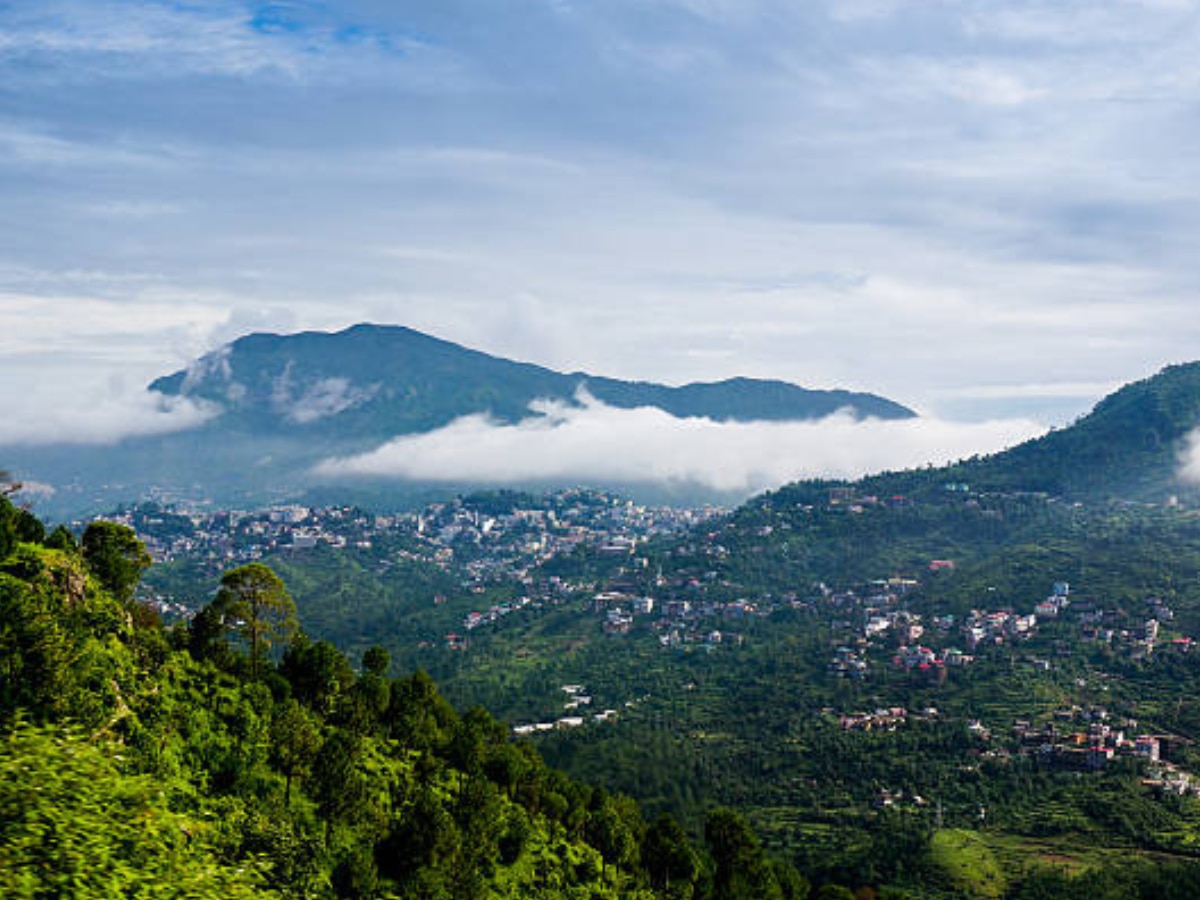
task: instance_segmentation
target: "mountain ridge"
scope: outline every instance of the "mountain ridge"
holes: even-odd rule
[[[537,416],[534,400],[580,408],[586,401],[579,391],[610,407],[654,407],[676,417],[707,417],[722,422],[816,420],[844,410],[857,418],[912,418],[912,409],[865,392],[808,390],[790,383],[741,377],[677,387],[609,378],[581,372],[563,373],[531,363],[504,359],[402,326],[360,324],[335,333],[308,331],[286,336],[256,331],[200,357],[192,365],[151,381],[149,391],[165,399],[190,398],[216,413],[192,428],[163,434],[128,437],[114,445],[83,447],[65,443],[5,448],[5,464],[26,480],[54,486],[56,496],[38,503],[41,510],[61,516],[95,512],[141,498],[208,500],[221,505],[253,506],[295,498],[323,485],[314,481],[313,468],[324,459],[367,453],[396,438],[434,431],[466,416],[481,415],[508,425]],[[369,486],[385,505],[403,505],[415,494],[425,495],[428,484],[390,480]],[[461,484],[439,483],[442,494],[481,486],[465,476]],[[660,495],[680,501],[676,486],[664,486]]]
[[[1091,411],[1068,426],[990,456],[952,466],[949,472],[997,488],[1022,487],[1060,495],[1152,500],[1162,500],[1175,491],[1193,489],[1179,477],[1191,434],[1200,426],[1200,362],[1168,365],[1153,375],[1127,384],[1100,400]]]
[[[779,421],[821,418],[844,409],[859,418],[914,418],[913,410],[873,394],[840,390],[811,390],[783,381],[739,377],[673,386],[644,381],[629,381],[578,371],[565,374],[537,364],[501,358],[402,326],[382,326],[363,323],[335,333],[310,331],[287,335],[260,332],[245,336],[201,358],[193,366],[152,381],[148,389],[169,396],[183,396],[220,404],[241,429],[256,430],[298,427],[307,432],[322,430],[320,423],[335,420],[342,435],[390,437],[434,429],[464,415],[487,413],[508,424],[527,417],[533,400],[552,400],[574,405],[581,387],[602,403],[620,408],[653,406],[678,417],[707,417],[722,421]]]

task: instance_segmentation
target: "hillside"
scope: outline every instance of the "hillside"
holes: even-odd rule
[[[539,734],[537,744],[554,763],[695,824],[709,805],[732,805],[746,814],[770,843],[818,880],[907,886],[923,897],[1155,896],[1190,896],[1200,841],[1200,705],[1200,520],[1176,474],[1179,454],[1197,417],[1197,367],[1182,365],[1119,391],[1074,425],[1008,452],[950,467],[884,474],[853,483],[811,482],[787,486],[678,537],[645,540],[629,555],[609,556],[582,548],[547,561],[507,595],[421,604],[424,639],[398,627],[379,634],[396,656],[427,668],[458,703],[484,702],[515,726],[565,716],[563,685],[583,685],[593,707],[618,713],[603,724]],[[530,602],[472,631],[468,644],[442,642],[437,632],[460,628],[464,612],[518,597]],[[329,557],[289,557],[298,584],[333,569]],[[360,645],[373,636],[339,627],[339,637]]]
[[[1153,376],[1126,386],[1100,401],[1091,412],[1069,426],[999,454],[936,473],[942,480],[971,482],[984,489],[1041,491],[1062,496],[1162,501],[1172,494],[1196,490],[1194,485],[1183,484],[1178,477],[1181,455],[1185,452],[1189,435],[1200,425],[1200,362],[1170,366]]]
[[[226,572],[216,596],[189,623],[168,629],[132,595],[149,557],[130,529],[105,521],[91,524],[78,542],[65,528],[53,531],[0,496],[0,891],[15,900],[125,896],[214,900],[228,898],[645,898],[804,897],[808,885],[794,869],[769,859],[740,815],[715,809],[707,819],[706,844],[698,847],[669,816],[647,822],[633,801],[571,780],[546,766],[530,745],[511,742],[506,729],[477,707],[460,714],[447,703],[424,672],[392,679],[388,654],[378,647],[365,654],[358,673],[332,644],[312,641],[298,628],[287,589],[268,567],[252,563]]]
[[[922,898],[1191,897],[1200,881],[1200,517],[1174,474],[1197,408],[1196,369],[1183,365],[1119,391],[1071,427],[1002,454],[949,467],[883,474],[857,482],[802,482],[757,498],[727,516],[706,516],[685,533],[646,532],[612,553],[604,522],[645,520],[649,512],[606,496],[540,497],[512,492],[457,499],[420,514],[412,530],[391,530],[363,511],[332,508],[303,526],[346,541],[342,549],[269,541],[269,520],[237,524],[269,560],[288,576],[318,638],[338,640],[358,658],[378,643],[405,669],[421,666],[459,708],[485,704],[572,776],[636,798],[653,814],[668,813],[699,835],[715,807],[733,807],[763,835],[765,844],[819,883],[907,890]],[[201,565],[180,557],[156,584],[177,596],[212,596],[212,553]],[[148,508],[140,521],[185,533],[194,522]],[[233,531],[208,534],[209,548],[223,547]],[[536,560],[556,540],[562,550]],[[596,540],[579,539],[591,521]]]

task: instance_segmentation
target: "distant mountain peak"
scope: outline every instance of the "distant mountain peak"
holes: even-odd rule
[[[253,505],[296,496],[322,484],[317,467],[326,460],[370,454],[400,437],[423,435],[478,416],[491,425],[509,426],[536,418],[540,427],[558,427],[583,407],[654,408],[674,417],[732,422],[817,420],[840,412],[859,418],[911,418],[916,414],[898,403],[866,393],[810,390],[784,382],[742,377],[678,386],[620,380],[581,372],[563,373],[531,363],[504,359],[402,326],[361,323],[335,333],[308,331],[285,335],[262,332],[247,334],[202,356],[183,369],[155,380],[149,387],[169,403],[185,398],[213,414],[187,430],[128,438],[113,447],[41,446],[5,457],[26,479],[55,485],[60,510],[96,510],[141,497],[205,500],[228,505]],[[381,477],[378,489],[386,496],[420,493],[431,485]],[[675,499],[690,490],[661,482]],[[707,492],[685,494],[690,498],[717,499]],[[545,486],[558,485],[557,476],[546,474]],[[480,486],[464,473],[464,486]],[[595,486],[630,489],[602,482]]]
[[[253,333],[204,356],[186,369],[154,381],[149,389],[168,395],[182,395],[222,405],[244,429],[332,428],[345,438],[371,435],[381,438],[430,430],[465,415],[487,413],[505,422],[526,418],[531,402],[544,399],[573,405],[581,383],[597,401],[620,408],[655,407],[679,417],[708,417],[723,421],[811,420],[844,410],[857,417],[908,418],[916,414],[899,404],[871,394],[806,389],[790,383],[742,377],[676,387],[644,382],[632,382],[579,372],[564,374],[538,365],[503,359],[404,327],[362,323],[335,333],[309,331],[290,335]]]

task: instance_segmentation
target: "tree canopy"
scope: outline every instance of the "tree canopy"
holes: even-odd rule
[[[213,602],[213,607],[226,627],[245,642],[249,650],[251,671],[255,676],[261,672],[264,661],[275,643],[285,641],[295,634],[298,627],[295,604],[282,581],[271,568],[264,564],[255,562],[244,565],[229,571],[221,578],[221,586]]]
[[[152,560],[148,551],[132,529],[124,525],[107,521],[95,521],[88,525],[84,532],[81,542],[83,557],[90,571],[113,596],[124,603],[131,600],[144,570],[151,565]]]

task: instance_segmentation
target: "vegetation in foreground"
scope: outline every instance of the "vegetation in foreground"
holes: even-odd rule
[[[730,810],[712,810],[699,845],[668,815],[647,823],[634,801],[572,781],[546,766],[531,745],[509,742],[507,730],[479,708],[457,714],[424,673],[390,679],[388,654],[378,647],[365,653],[358,673],[333,645],[305,638],[284,585],[267,565],[253,563],[227,572],[215,597],[188,625],[168,629],[132,595],[149,558],[131,530],[108,522],[91,524],[79,542],[61,527],[48,534],[40,521],[0,496],[0,894],[12,898],[461,897],[805,897],[809,886],[792,868],[767,858],[745,819]]]

